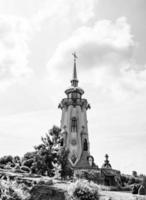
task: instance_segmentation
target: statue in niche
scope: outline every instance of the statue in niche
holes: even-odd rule
[[[94,159],[93,156],[89,155],[87,158],[89,165],[91,168],[97,168],[98,170],[98,166],[94,163]]]
[[[84,151],[88,151],[88,146],[87,139],[84,139],[83,149]]]

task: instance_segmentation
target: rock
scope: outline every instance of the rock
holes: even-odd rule
[[[34,186],[30,192],[30,196],[29,200],[65,200],[65,194],[66,196],[65,192],[66,193],[64,190],[57,187],[44,184],[42,184]]]

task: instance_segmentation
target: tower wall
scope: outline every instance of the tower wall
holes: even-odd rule
[[[60,107],[62,111],[61,124],[61,129],[63,130],[64,140],[64,147],[69,150],[69,154],[68,158],[70,163],[74,168],[78,165],[85,167],[85,165],[88,165],[88,161],[87,158],[89,155],[89,145],[87,117],[86,111],[90,107],[86,99],[83,99],[82,96],[85,92],[80,88],[78,86],[78,82],[76,68],[76,60],[74,60],[74,65],[73,78],[71,81],[71,87],[66,90],[65,92],[67,96],[67,98],[62,99],[61,103],[59,105],[59,109]]]
[[[64,130],[64,147],[69,150],[69,160],[72,166],[75,167],[82,159],[84,156],[84,162],[85,160],[86,164],[88,163],[87,158],[90,153],[89,148],[88,128],[87,120],[87,116],[86,112],[89,106],[89,105],[86,99],[81,99],[83,98],[78,99],[66,98],[61,101],[61,102],[60,106],[62,110],[61,127],[62,130]]]

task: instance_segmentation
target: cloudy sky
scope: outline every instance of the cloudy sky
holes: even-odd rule
[[[112,167],[126,173],[131,173],[133,169],[141,173],[146,173],[146,147],[146,58],[145,54],[146,50],[146,0],[77,0],[0,0],[0,156],[9,154],[16,155],[23,155],[25,152],[33,150],[33,146],[40,143],[40,138],[55,124],[59,126],[61,117],[61,110],[58,110],[58,104],[65,95],[64,90],[69,86],[72,75],[73,61],[72,52],[76,51],[79,57],[77,62],[79,85],[86,91],[84,96],[90,103],[92,108],[88,112],[89,133],[91,153],[94,157],[97,165],[100,167],[103,163],[105,154],[109,153]]]

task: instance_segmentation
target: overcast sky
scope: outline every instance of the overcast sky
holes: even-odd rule
[[[65,97],[64,90],[70,86],[70,81],[72,77],[73,61],[72,52],[76,51],[78,55],[77,67],[79,82],[79,86],[85,90],[84,98],[87,98],[92,107],[88,112],[88,118],[90,147],[91,153],[94,157],[97,165],[100,167],[103,163],[105,153],[109,154],[112,167],[126,173],[131,173],[133,169],[141,173],[146,173],[146,81],[146,58],[145,54],[146,50],[146,0],[140,0],[69,0],[0,0],[0,156],[9,154],[16,155],[22,155],[26,152],[33,150],[33,146],[40,143],[40,138],[55,124],[60,126],[61,112],[57,107],[61,99]]]

